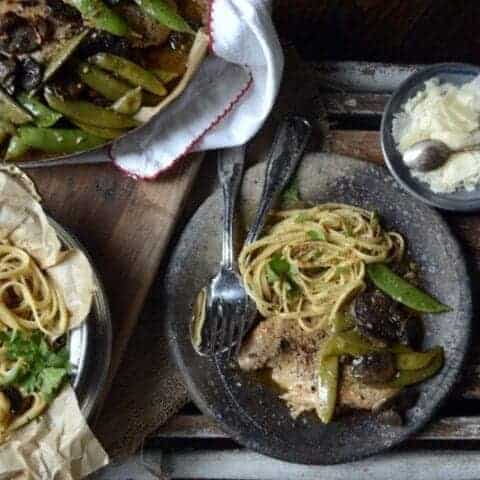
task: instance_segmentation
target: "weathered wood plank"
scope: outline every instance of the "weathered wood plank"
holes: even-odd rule
[[[386,104],[391,96],[387,94],[343,93],[321,93],[318,98],[323,105],[328,115],[347,115],[356,116],[361,115],[365,116],[382,115]]]
[[[346,479],[365,480],[432,480],[478,480],[480,476],[480,453],[476,451],[442,450],[418,450],[414,451],[396,450],[359,461],[335,465],[322,466],[302,465],[284,462],[242,449],[243,450],[219,450],[207,451],[203,450],[166,452],[162,454],[158,451],[151,452],[157,455],[157,462],[162,464],[162,471],[170,478],[193,479],[197,480],[204,479],[281,480],[301,479],[306,480],[342,480]]]
[[[219,439],[228,437],[214,422],[204,415],[178,415],[174,417],[155,433],[151,438],[164,439]],[[470,440],[480,440],[480,417],[474,416],[469,417],[446,417],[437,420],[427,427],[427,429],[416,436],[415,440],[429,441],[436,440],[445,440],[452,441],[459,440],[463,441]]]

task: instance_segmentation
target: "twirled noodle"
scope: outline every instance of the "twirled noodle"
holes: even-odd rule
[[[33,258],[23,250],[5,242],[0,244],[0,331],[40,331],[52,341],[66,333],[69,326],[69,315],[62,296],[51,280],[36,264]],[[21,395],[30,399],[28,408],[19,415],[13,418],[6,429],[0,428],[0,443],[9,432],[14,431],[42,413],[48,404],[39,393],[30,393],[20,390]],[[8,376],[9,372],[21,366],[22,359],[12,361],[6,353],[5,346],[0,343],[0,376]],[[0,418],[2,411],[2,401],[4,401],[4,394],[0,392]]]
[[[404,241],[399,233],[383,231],[376,214],[354,206],[333,203],[319,205],[312,208],[277,212],[273,215],[274,223],[258,241],[244,247],[239,257],[239,267],[247,292],[255,302],[261,315],[266,318],[294,319],[298,321],[304,331],[313,332],[327,328],[339,313],[359,293],[365,288],[365,264],[390,261],[403,257]],[[271,268],[279,259],[289,269],[278,276]]]
[[[21,330],[39,330],[52,340],[65,334],[68,329],[68,312],[61,294],[60,294],[50,278],[38,267],[33,259],[24,250],[4,242],[0,247],[0,329]]]

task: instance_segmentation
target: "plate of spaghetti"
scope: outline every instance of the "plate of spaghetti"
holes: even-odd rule
[[[33,186],[27,177],[15,169],[12,171],[0,170],[0,445],[12,439],[21,440],[25,427],[44,414],[71,382],[75,388],[83,415],[88,418],[92,412],[108,368],[110,328],[109,316],[102,288],[88,258],[76,240],[45,214]],[[97,373],[93,373],[92,361],[97,363]],[[91,380],[96,382],[92,391]],[[99,338],[91,340],[96,333]]]
[[[214,272],[220,255],[221,196],[217,193],[206,200],[188,224],[174,252],[166,278],[167,325],[173,354],[181,370],[193,399],[203,412],[213,417],[228,434],[249,448],[290,462],[328,464],[355,460],[384,450],[402,442],[429,422],[459,376],[470,334],[471,291],[464,259],[458,244],[441,217],[428,207],[416,203],[396,186],[384,169],[345,157],[313,153],[304,159],[294,182],[270,217],[259,240],[242,248],[239,232],[238,264],[246,288],[258,309],[258,321],[243,341],[238,359],[228,362],[221,355],[211,359],[197,356],[190,341],[190,326],[197,293]],[[259,164],[248,171],[243,184],[241,219],[246,230],[256,210],[265,164]]]

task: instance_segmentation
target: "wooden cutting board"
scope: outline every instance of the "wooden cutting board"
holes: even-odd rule
[[[111,367],[105,393],[108,391],[155,275],[173,229],[200,165],[202,154],[194,154],[187,158],[179,168],[168,177],[155,181],[140,181],[130,178],[110,164],[71,166],[31,169],[27,171],[34,181],[43,199],[45,209],[51,216],[77,236],[91,256],[105,286],[111,308],[114,338]]]

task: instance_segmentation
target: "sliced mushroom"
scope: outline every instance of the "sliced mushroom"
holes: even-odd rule
[[[395,360],[393,355],[388,352],[376,352],[355,358],[352,362],[352,374],[354,378],[367,385],[384,384],[391,380],[396,374]]]
[[[7,12],[6,14],[0,17],[0,48],[9,53],[18,54],[29,53],[35,51],[40,47],[42,40],[32,23],[13,12]]]
[[[371,338],[389,343],[394,342],[398,342],[404,345],[414,347],[418,345],[422,336],[422,326],[420,321],[409,313],[403,310],[397,303],[381,292],[377,290],[367,290],[356,299],[354,306],[354,315],[357,328],[364,335]]]
[[[26,57],[19,61],[19,67],[17,75],[17,82],[21,89],[25,91],[29,92],[37,88],[41,84],[43,76],[44,68],[42,65],[30,57]]]
[[[18,65],[15,59],[7,56],[0,55],[0,84],[10,95],[14,94],[15,88],[15,84],[17,69]]]

